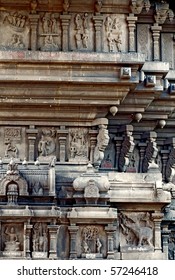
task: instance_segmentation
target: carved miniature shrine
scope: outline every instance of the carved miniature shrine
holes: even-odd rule
[[[175,259],[175,76],[175,23],[174,8],[171,1],[127,0],[90,0],[86,1],[72,0],[0,0],[0,195],[0,259],[27,259],[132,259]]]

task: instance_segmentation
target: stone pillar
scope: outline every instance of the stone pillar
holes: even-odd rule
[[[121,148],[121,144],[123,140],[123,137],[116,137],[114,138],[115,142],[115,166],[118,171],[119,167],[118,169],[119,160],[119,157]]]
[[[26,132],[28,136],[28,160],[30,161],[34,161],[35,159],[35,149],[36,135],[38,132],[37,128],[36,130],[34,126],[30,126],[29,129],[26,130]]]
[[[77,237],[77,232],[79,228],[79,227],[75,225],[72,225],[68,227],[70,234],[70,254],[69,258],[72,259],[77,259],[76,241]]]
[[[162,232],[163,246],[163,251],[166,255],[166,259],[168,259],[168,244],[169,236],[171,232],[172,231],[168,230],[168,225],[167,225],[163,227]]]
[[[161,245],[161,223],[162,219],[164,216],[163,214],[159,212],[154,212],[156,213],[152,213],[152,218],[154,222],[154,243],[155,251],[160,251],[162,250]]]
[[[31,231],[33,227],[32,225],[24,224],[24,257],[27,257],[25,258],[30,259],[31,257],[30,240],[31,242]]]
[[[134,16],[134,14],[129,14],[129,16],[127,18],[129,33],[129,52],[134,52],[136,51],[136,47],[135,44],[136,46],[135,42],[136,44],[135,32],[136,24],[135,24],[137,20],[137,17]]]
[[[143,167],[142,169],[143,161],[144,157],[147,144],[145,143],[140,143],[138,144],[140,152],[139,168],[139,172],[142,173]]]
[[[166,166],[169,154],[169,150],[161,150],[162,160],[162,176],[163,182],[166,178],[165,174],[166,170]]]
[[[30,46],[32,51],[36,51],[37,49],[37,40],[38,36],[37,31],[39,18],[40,16],[36,14],[30,14],[29,17],[31,30],[30,39]]]
[[[66,144],[68,132],[65,128],[66,127],[60,127],[59,131],[58,129],[57,132],[58,136],[59,148],[59,158],[60,162],[65,162],[66,160]]]
[[[107,224],[109,225],[105,227],[105,229],[107,236],[107,259],[114,259],[114,233],[116,229],[112,224]]]
[[[99,14],[96,14],[93,18],[94,22],[95,32],[95,51],[97,52],[101,52],[102,50],[102,28],[103,20],[103,16]]]
[[[161,25],[160,27],[156,22],[151,28],[153,35],[153,60],[155,61],[159,61],[160,59],[160,32],[162,29]]]
[[[57,259],[57,234],[58,226],[56,225],[50,225],[48,226],[49,234],[49,259]]]
[[[90,162],[93,163],[94,161],[94,152],[97,141],[97,132],[98,134],[97,130],[91,130],[89,131],[90,139]]]
[[[49,174],[48,179],[49,183],[48,181],[49,187],[49,195],[54,196],[56,195],[55,184],[56,179],[55,172],[55,167],[51,167],[49,170]]]
[[[62,26],[62,51],[68,51],[69,49],[69,31],[68,33],[69,27],[71,16],[67,14],[63,14],[65,15],[60,15],[61,22]]]

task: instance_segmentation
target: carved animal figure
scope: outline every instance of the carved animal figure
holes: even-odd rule
[[[147,226],[141,226],[139,223],[139,221],[135,222],[133,222],[127,221],[127,217],[126,217],[122,215],[122,228],[124,228],[125,230],[125,235],[127,231],[126,228],[132,231],[136,237],[138,241],[138,246],[142,246],[144,243],[142,242],[146,241],[148,245],[152,247],[153,246],[151,242],[151,241],[153,237],[153,232],[152,228],[151,228]]]

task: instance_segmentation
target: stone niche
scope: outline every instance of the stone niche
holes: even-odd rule
[[[23,242],[24,242],[23,238],[24,232],[23,228],[23,224],[19,223],[14,223],[16,224],[10,223],[2,223],[1,227],[2,245],[1,251],[1,255],[6,258],[15,258],[22,257],[23,255],[23,247],[24,249]]]

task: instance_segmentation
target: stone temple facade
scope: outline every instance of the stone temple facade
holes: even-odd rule
[[[143,0],[82,0],[0,0],[0,168],[0,259],[114,259],[118,260],[155,259],[175,259],[175,34],[175,18],[171,1],[167,2]]]

